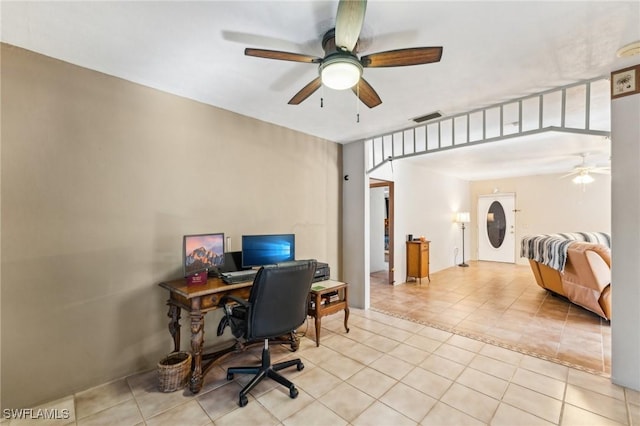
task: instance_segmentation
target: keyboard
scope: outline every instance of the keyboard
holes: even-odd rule
[[[225,272],[220,274],[223,281],[228,284],[232,284],[244,282],[253,281],[258,271],[256,270],[244,270],[240,271]]]

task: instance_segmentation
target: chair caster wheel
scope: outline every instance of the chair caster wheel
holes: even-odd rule
[[[300,371],[304,369],[304,365],[301,361],[298,365],[297,363],[297,371]]]
[[[227,378],[227,382],[228,381],[232,380],[234,376],[233,373],[227,373],[226,380]]]
[[[298,396],[299,392],[298,391],[295,387],[296,386],[292,386],[290,389],[290,398],[294,399]]]
[[[242,407],[246,406],[248,403],[248,398],[245,396],[243,395],[239,397],[239,406]]]

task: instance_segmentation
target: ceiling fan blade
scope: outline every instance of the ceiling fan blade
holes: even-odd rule
[[[314,93],[321,85],[321,78],[317,77],[300,90],[287,104],[294,105],[298,105]]]
[[[320,63],[323,59],[315,56],[293,53],[280,51],[249,48],[245,48],[245,55],[270,59],[284,60],[289,61],[311,63]]]
[[[366,106],[373,108],[381,104],[382,102],[379,96],[373,88],[364,78],[360,78],[359,82],[352,88],[353,91]]]
[[[336,17],[335,34],[335,44],[338,49],[343,48],[350,52],[352,52],[358,40],[363,25],[366,8],[366,0],[341,0],[339,3]]]
[[[600,174],[605,174],[607,175],[611,173],[609,168],[594,168],[589,171],[589,173]]]
[[[400,49],[376,53],[369,55],[363,56],[360,61],[363,67],[390,67],[416,65],[439,62],[441,58],[443,49],[442,47],[420,47],[416,48],[410,48]]]

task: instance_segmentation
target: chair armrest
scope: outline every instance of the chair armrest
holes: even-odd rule
[[[236,302],[236,303],[241,305],[247,309],[250,305],[247,300],[238,297],[233,295],[226,295],[221,298],[219,305],[224,305],[226,304],[230,301]]]
[[[224,308],[224,315],[221,319],[217,331],[217,336],[222,336],[226,327],[230,325],[233,334],[237,339],[245,335],[246,329],[246,319],[251,305],[245,300],[232,295],[224,295],[218,304]],[[244,313],[241,315],[237,314],[240,310]],[[236,302],[233,305],[228,302]]]

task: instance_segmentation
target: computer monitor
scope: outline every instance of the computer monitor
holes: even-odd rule
[[[226,252],[225,255],[224,265],[216,269],[221,273],[239,271],[242,269],[242,251],[235,251],[233,252]]]
[[[295,260],[295,234],[279,234],[275,235],[242,235],[242,266],[245,268],[274,264],[282,262]]]
[[[185,277],[206,270],[210,270],[224,265],[224,243],[225,239],[223,233],[210,233],[208,234],[185,235],[183,239],[183,269]]]

